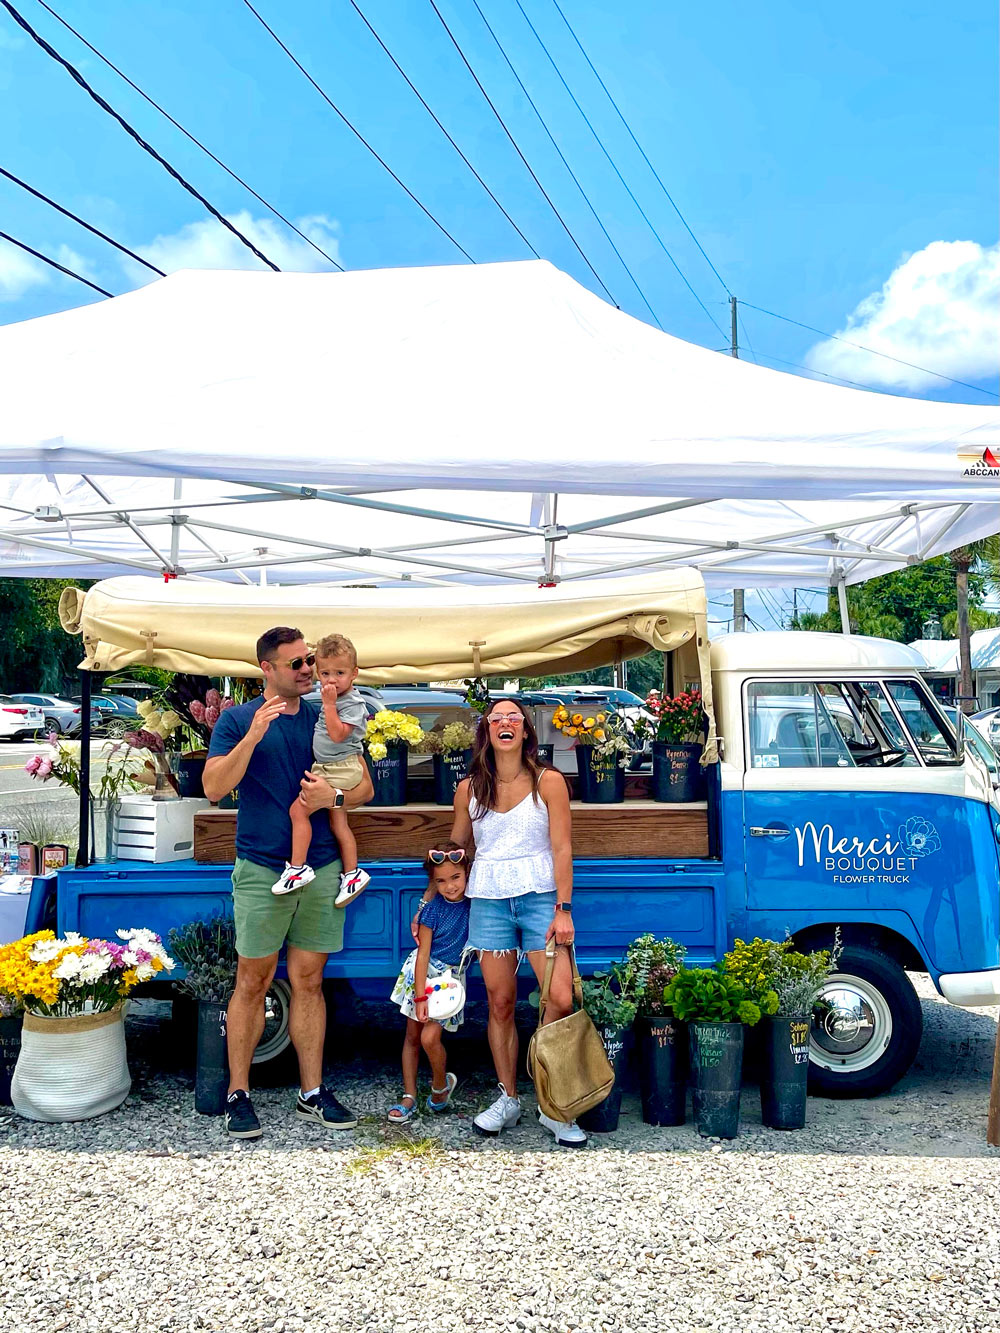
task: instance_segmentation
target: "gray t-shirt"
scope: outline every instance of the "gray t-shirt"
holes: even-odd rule
[[[352,728],[351,734],[343,741],[336,743],[329,737],[322,705],[313,736],[314,760],[319,763],[334,763],[362,753],[368,713],[364,698],[357,689],[352,688],[337,700],[337,712],[341,721]]]

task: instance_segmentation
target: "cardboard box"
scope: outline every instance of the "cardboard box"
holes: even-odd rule
[[[160,863],[188,859],[194,855],[194,816],[196,812],[209,809],[210,804],[205,798],[181,798],[165,801],[154,801],[149,795],[123,796],[118,831],[118,859]]]

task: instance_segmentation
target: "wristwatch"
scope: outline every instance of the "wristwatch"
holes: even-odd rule
[[[571,903],[560,902],[556,904],[556,910],[560,910],[568,913],[572,911],[572,907]]]

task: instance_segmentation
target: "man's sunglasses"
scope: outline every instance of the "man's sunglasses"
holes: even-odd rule
[[[310,667],[314,666],[316,659],[315,654],[307,654],[309,655],[296,657],[286,662],[276,662],[274,666],[287,667],[294,671],[300,670],[304,664]]]
[[[463,849],[449,850],[445,851],[436,849],[431,849],[428,853],[428,857],[431,862],[436,865],[441,865],[447,860],[455,864],[459,863],[466,857],[466,851]]]
[[[497,726],[504,724],[511,726],[518,726],[524,723],[524,716],[520,713],[510,713],[508,714],[491,715],[487,720],[490,725]]]

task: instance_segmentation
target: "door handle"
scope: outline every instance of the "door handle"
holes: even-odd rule
[[[764,826],[751,826],[749,831],[751,837],[779,838],[780,839],[790,836],[790,829],[784,825]]]

